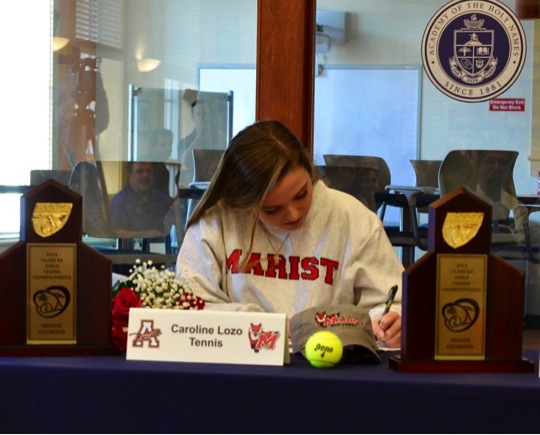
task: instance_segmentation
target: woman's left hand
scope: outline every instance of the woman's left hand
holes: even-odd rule
[[[378,341],[388,348],[401,348],[401,316],[396,312],[390,311],[381,318],[372,319],[372,326],[374,334]]]

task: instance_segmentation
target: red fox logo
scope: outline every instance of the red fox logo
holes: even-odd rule
[[[248,332],[248,337],[251,347],[257,354],[261,349],[274,350],[278,339],[280,337],[280,333],[276,331],[264,331],[261,323],[257,324],[251,323]]]
[[[343,316],[339,313],[328,314],[324,311],[322,312],[317,312],[314,319],[317,325],[321,327],[334,326],[338,326],[342,325],[347,326],[363,326],[363,321],[355,318],[351,316]]]
[[[315,315],[315,320],[318,326],[323,326],[323,327],[333,323],[338,316],[339,318],[339,314],[328,314],[325,312],[317,312]]]

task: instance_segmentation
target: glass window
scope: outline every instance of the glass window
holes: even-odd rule
[[[422,66],[421,47],[424,30],[433,16],[446,2],[438,0],[417,0],[398,2],[391,0],[339,1],[317,0],[317,23],[321,26],[316,53],[314,155],[317,162],[323,163],[322,154],[371,154],[386,158],[390,167],[393,184],[415,184],[414,168],[408,161],[412,159],[441,160],[451,149],[474,148],[513,149],[520,152],[515,166],[516,190],[523,195],[536,193],[537,169],[534,156],[538,153],[533,144],[533,78],[535,30],[535,20],[521,20],[528,41],[525,65],[517,81],[500,97],[525,99],[525,111],[495,111],[489,102],[467,103],[450,98],[438,90],[426,75]],[[515,0],[504,0],[504,4],[515,11]]]
[[[415,186],[417,177],[412,160],[420,160],[436,169],[451,150],[513,150],[519,153],[513,168],[513,185],[506,183],[516,205],[515,192],[524,201],[527,195],[536,195],[539,164],[537,101],[534,90],[538,74],[535,70],[535,45],[538,40],[538,20],[520,19],[526,44],[522,45],[520,34],[513,29],[512,44],[507,41],[510,70],[518,52],[525,60],[519,77],[505,92],[483,101],[466,101],[462,98],[451,98],[434,85],[423,66],[422,45],[425,30],[432,19],[448,2],[440,0],[410,0],[406,1],[384,0],[317,0],[317,32],[314,103],[314,159],[320,165],[328,164],[328,154],[382,157],[390,169],[391,184]],[[465,17],[453,34],[456,42],[450,45],[447,68],[467,76],[479,83],[492,72],[499,59],[490,51],[493,44],[504,54],[504,38],[490,39],[496,30],[495,23],[472,14]],[[540,213],[532,213],[532,231],[533,240],[538,240]],[[400,209],[386,208],[386,219],[390,222],[400,222]],[[435,42],[447,21],[443,16],[440,27],[433,27],[430,34]],[[517,0],[502,0],[501,4],[515,13]],[[463,90],[456,86],[450,90],[458,97]],[[489,95],[493,88],[486,85],[481,91]],[[479,181],[472,186],[481,193]],[[517,254],[518,262],[524,257]],[[505,13],[501,6],[498,13]]]
[[[83,222],[84,232],[100,238],[106,235],[105,228],[92,224],[104,219],[116,231],[119,226],[112,217],[112,198],[127,185],[131,169],[125,161],[148,161],[152,163],[153,188],[160,189],[171,202],[178,198],[178,185],[185,190],[195,177],[192,150],[197,148],[224,149],[230,136],[255,119],[255,81],[245,82],[242,89],[234,89],[235,80],[201,82],[201,70],[254,69],[256,57],[256,21],[257,2],[250,0],[81,0],[28,0],[16,3],[11,13],[10,23],[32,20],[31,25],[36,38],[24,38],[16,44],[9,43],[20,30],[15,24],[3,26],[2,48],[15,65],[5,78],[6,105],[12,115],[4,128],[11,142],[4,147],[0,186],[20,186],[20,192],[49,176],[63,183],[76,182],[71,187],[85,193],[83,210],[90,213]],[[18,192],[0,195],[5,214],[0,227],[0,234],[11,237],[18,236],[19,227]],[[188,204],[180,204],[181,213],[166,225],[165,232],[174,224],[183,225]],[[93,199],[87,180],[97,176],[101,185],[93,194],[102,200],[99,207]],[[79,163],[84,163],[76,173],[75,181],[71,175]],[[30,3],[33,11],[31,18],[27,13]],[[33,124],[28,125],[29,113]]]

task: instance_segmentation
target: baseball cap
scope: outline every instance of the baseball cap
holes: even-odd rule
[[[319,331],[331,331],[339,337],[343,345],[343,362],[361,362],[382,363],[379,351],[374,335],[369,314],[365,308],[354,305],[332,305],[330,306],[320,306],[307,309],[293,315],[290,321],[290,329],[293,354],[300,352],[305,356],[305,345],[310,336]]]

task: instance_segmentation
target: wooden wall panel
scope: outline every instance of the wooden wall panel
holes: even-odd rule
[[[316,0],[259,0],[258,4],[256,108],[256,120],[277,119],[287,124],[295,133],[309,150],[312,151],[313,133],[314,67],[315,54],[314,49],[316,9]]]
[[[517,17],[521,19],[536,19],[540,18],[540,0],[516,0],[515,11]]]

